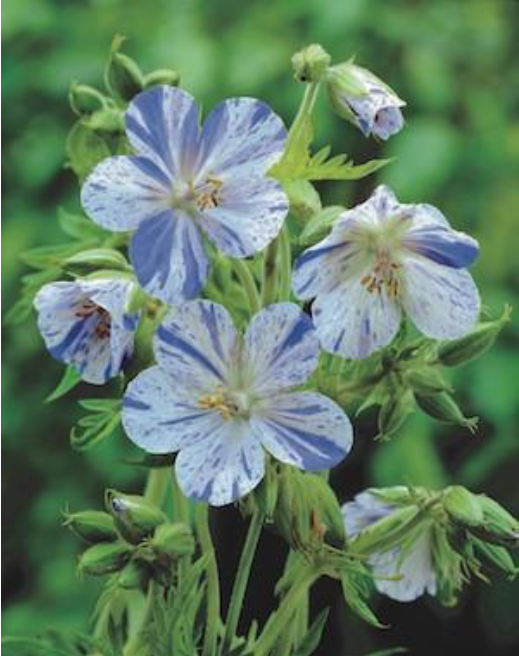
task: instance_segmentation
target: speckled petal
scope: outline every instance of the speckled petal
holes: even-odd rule
[[[205,501],[214,506],[222,506],[238,500],[255,488],[264,476],[264,468],[265,454],[260,444],[252,433],[248,422],[244,420],[230,420],[223,423],[204,440],[196,442],[180,451],[175,463],[175,468],[179,486],[185,495],[198,501]]]
[[[353,438],[351,423],[342,409],[330,399],[318,393],[301,392],[297,393],[287,393],[265,399],[263,405],[251,418],[251,425],[264,446],[276,459],[304,470],[314,471],[332,468],[345,458],[352,446]]]
[[[382,519],[392,512],[394,507],[387,504],[382,501],[368,491],[364,491],[356,495],[353,501],[345,503],[342,507],[342,512],[348,537],[353,538],[360,532],[372,524]]]

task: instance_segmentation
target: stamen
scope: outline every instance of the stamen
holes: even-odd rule
[[[397,298],[399,294],[400,284],[397,271],[401,266],[390,259],[390,254],[386,251],[378,251],[372,272],[366,275],[361,279],[361,283],[369,293],[374,293],[381,294],[385,285],[387,293],[390,298]]]
[[[213,176],[207,176],[205,183],[199,186],[195,190],[195,201],[199,210],[203,211],[209,209],[213,209],[219,206],[221,202],[221,191],[223,184],[221,180]]]
[[[211,394],[203,395],[199,400],[199,406],[203,409],[210,409],[217,410],[225,421],[231,419],[233,415],[237,414],[238,408],[230,402],[230,400],[226,398],[222,386],[218,386],[215,394]]]
[[[98,320],[94,330],[95,333],[98,338],[103,339],[109,338],[111,334],[111,317],[109,312],[104,308],[96,304],[90,299],[85,299],[75,311],[75,316],[85,319],[94,315],[98,315]]]

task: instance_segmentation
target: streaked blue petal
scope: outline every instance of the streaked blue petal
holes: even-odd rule
[[[444,226],[436,226],[425,226],[410,230],[405,237],[404,244],[407,248],[439,264],[454,268],[461,268],[468,267],[476,258],[479,252],[479,243],[467,234],[450,229]]]
[[[160,454],[172,453],[205,439],[219,429],[222,420],[219,413],[200,408],[198,404],[199,395],[192,394],[168,375],[157,365],[138,375],[128,386],[123,399],[123,407],[122,420],[125,431],[132,442],[149,453]]]
[[[390,343],[398,331],[401,320],[401,311],[397,300],[388,296],[385,286],[378,293],[375,291],[370,293],[361,282],[362,274],[344,282],[329,293],[319,295],[312,307],[312,313],[317,333],[323,349],[346,358],[361,359]]]
[[[149,294],[169,304],[173,304],[193,298],[199,293],[204,284],[208,274],[209,264],[198,228],[190,217],[182,213],[167,210],[143,222],[133,236],[130,247],[130,257],[140,284]]]
[[[264,468],[265,454],[260,444],[252,433],[248,422],[243,420],[230,420],[223,423],[204,440],[196,442],[180,451],[175,463],[177,479],[182,492],[188,497],[200,501],[204,501],[214,506],[222,506],[238,500],[254,489],[264,476]]]
[[[408,255],[404,261],[405,277],[402,300],[404,308],[418,329],[426,336],[437,339],[454,339],[469,333],[475,326],[478,320],[480,311],[480,300],[477,288],[470,274],[465,269],[455,269],[440,265],[433,261],[422,257]]]
[[[184,178],[192,174],[197,158],[199,134],[199,109],[192,96],[183,90],[165,85],[159,85],[138,94],[131,102],[125,116],[126,132],[131,144],[138,154],[150,160],[169,178]]]
[[[289,204],[288,199],[280,184],[269,178],[248,178],[237,177],[224,182],[222,189],[222,201],[219,207],[207,210],[200,214],[200,223],[218,249],[232,257],[240,258],[249,256],[264,249],[278,234],[288,213]]]
[[[304,383],[317,366],[319,354],[319,345],[311,319],[293,303],[278,303],[267,307],[253,317],[245,336],[244,345],[244,368],[257,393],[270,392]]]
[[[171,187],[171,182],[151,161],[138,157],[116,156],[105,159],[99,163],[85,181],[81,193],[82,206],[89,217],[104,228],[114,231],[127,231],[136,229],[142,221],[163,211],[168,207]]]
[[[200,300],[182,304],[170,311],[157,331],[154,342],[154,351],[158,364],[175,380],[180,381],[183,387],[212,391],[227,380],[229,368],[236,357],[238,346],[238,337],[232,319],[224,307],[213,302]]]
[[[236,171],[241,172],[245,168],[249,177],[263,176],[274,163],[280,158],[285,146],[287,133],[282,121],[266,104],[252,98],[233,98],[220,103],[209,115],[203,124],[199,164],[200,173],[216,175],[225,172],[230,178]]]
[[[251,425],[264,446],[276,459],[304,470],[312,471],[330,469],[346,457],[351,448],[353,440],[352,426],[346,414],[334,401],[320,394],[307,392],[283,394],[265,399],[263,408],[251,416]]]

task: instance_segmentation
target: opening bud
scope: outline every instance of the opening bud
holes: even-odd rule
[[[87,549],[80,557],[78,568],[78,572],[98,576],[113,573],[121,570],[128,561],[131,555],[131,551],[129,547],[121,542],[97,544]]]
[[[167,521],[166,515],[156,506],[140,496],[122,494],[114,490],[107,490],[106,495],[106,507],[114,519],[115,525],[118,531],[123,538],[132,544],[138,544],[153,534],[156,528]]]
[[[113,518],[106,512],[88,510],[74,513],[64,513],[65,519],[64,525],[69,527],[73,532],[86,541],[91,543],[108,542],[115,541],[118,537]]]
[[[149,88],[158,85],[163,85],[178,86],[180,83],[180,75],[177,71],[169,69],[158,69],[145,76],[144,81],[144,88],[148,89]]]
[[[318,44],[311,44],[292,56],[292,64],[296,79],[302,82],[317,82],[323,77],[331,62],[331,56]]]

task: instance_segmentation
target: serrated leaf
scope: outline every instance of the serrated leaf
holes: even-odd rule
[[[356,165],[344,154],[336,155],[329,159],[325,159],[329,151],[325,148],[312,157],[300,175],[304,179],[317,181],[328,180],[357,180],[366,176],[378,170],[390,162],[390,159],[371,160],[361,165]]]
[[[320,643],[322,634],[329,614],[329,608],[324,608],[319,614],[312,624],[308,631],[297,647],[292,656],[311,656],[318,647]]]
[[[81,377],[78,371],[74,367],[69,365],[66,369],[60,381],[54,390],[49,394],[45,400],[45,403],[50,403],[62,397],[75,387],[81,382]]]
[[[388,628],[381,623],[365,601],[364,596],[364,591],[360,585],[355,581],[356,577],[353,573],[345,571],[341,573],[341,581],[345,602],[356,614],[369,624],[377,628]]]

